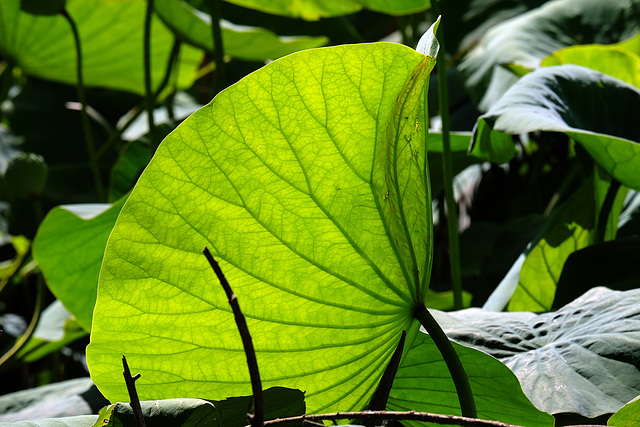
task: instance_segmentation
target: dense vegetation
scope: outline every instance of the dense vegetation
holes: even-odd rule
[[[264,394],[264,418],[364,410],[413,411],[476,418],[526,426],[581,423],[632,425],[639,420],[640,372],[640,132],[636,124],[640,105],[640,1],[553,0],[549,1],[398,0],[252,1],[188,0],[8,0],[0,3],[0,160],[2,217],[0,419],[20,425],[134,425],[130,393],[121,372],[126,355],[148,424],[243,426],[254,409],[259,426],[262,399],[255,395],[258,375],[247,370],[247,358],[255,352]],[[223,283],[222,272],[238,297],[255,350],[244,347]],[[414,425],[449,421],[396,414],[393,422]],[[353,423],[369,425],[368,419],[353,415]]]

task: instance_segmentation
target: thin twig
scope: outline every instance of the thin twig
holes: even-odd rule
[[[138,427],[145,427],[145,423],[140,403],[135,386],[135,381],[140,378],[141,374],[136,374],[135,376],[131,376],[131,373],[125,356],[123,354],[122,360],[124,369],[123,373],[125,381],[130,398],[130,404],[133,411],[137,426]]]
[[[246,320],[240,309],[237,299],[219,265],[206,246],[202,251],[213,269],[227,295],[228,301],[232,309],[242,340],[248,364],[253,393],[254,407],[254,415],[248,414],[249,419],[252,427],[262,427],[264,424],[264,404],[261,381],[255,352],[252,341],[246,322]]]
[[[405,412],[393,411],[363,411],[359,412],[341,412],[325,414],[308,414],[299,416],[269,420],[264,422],[264,426],[269,426],[294,422],[300,422],[326,420],[354,419],[356,418],[370,420],[410,420],[431,422],[443,425],[456,425],[468,427],[484,427],[488,426],[495,427],[518,427],[518,426],[495,421],[485,420],[474,418],[446,415],[412,411]]]

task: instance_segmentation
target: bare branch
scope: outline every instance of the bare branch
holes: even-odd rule
[[[355,419],[360,419],[365,421],[400,420],[410,420],[430,422],[445,425],[455,425],[467,427],[520,427],[515,425],[494,421],[472,418],[412,411],[405,412],[391,411],[361,411],[359,412],[342,412],[325,414],[307,415],[270,420],[263,423],[265,427],[286,423],[328,420]]]
[[[139,373],[134,376],[132,376],[125,356],[123,354],[122,360],[124,369],[123,373],[125,381],[130,398],[130,403],[136,422],[137,427],[145,427],[145,423],[140,403],[135,386],[135,381],[140,378],[141,375]]]

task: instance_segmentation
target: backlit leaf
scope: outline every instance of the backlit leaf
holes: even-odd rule
[[[280,386],[305,390],[309,412],[358,409],[366,405],[403,330],[407,330],[410,343],[419,329],[411,308],[426,297],[428,261],[428,191],[425,173],[424,91],[434,60],[402,45],[384,43],[334,47],[300,52],[274,61],[218,95],[213,102],[193,114],[166,138],[138,182],[110,236],[102,268],[88,361],[94,382],[113,401],[127,399],[122,386],[120,356],[126,353],[131,369],[143,375],[136,383],[141,399],[180,397],[220,398],[250,393],[249,377],[240,339],[226,298],[201,251],[207,245],[219,262],[239,300],[253,337],[264,387]]]

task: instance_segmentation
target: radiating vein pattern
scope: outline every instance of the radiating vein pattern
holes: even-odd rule
[[[303,52],[277,60],[231,87],[185,121],[162,144],[126,204],[110,238],[104,260],[89,357],[94,380],[110,399],[124,399],[118,364],[123,351],[133,369],[144,375],[136,384],[143,399],[191,396],[212,399],[250,393],[249,377],[241,342],[224,294],[200,250],[206,245],[217,258],[238,298],[253,337],[264,387],[283,386],[305,390],[308,411],[354,410],[366,406],[403,330],[417,329],[410,312],[416,300],[418,268],[427,258],[425,172],[423,166],[426,152],[417,120],[432,60],[404,46],[386,43],[328,48]]]

